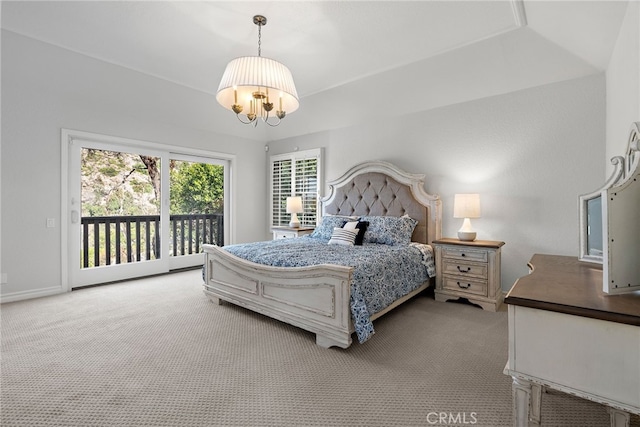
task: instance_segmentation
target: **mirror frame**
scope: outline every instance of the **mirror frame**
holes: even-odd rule
[[[611,159],[611,164],[615,166],[612,174],[602,187],[592,192],[584,194],[579,196],[579,260],[582,261],[603,264],[603,256],[593,255],[589,254],[588,239],[589,224],[588,213],[588,201],[602,197],[603,191],[606,198],[606,190],[617,184],[625,176],[625,158],[621,156],[616,156]],[[603,227],[607,225],[603,224]]]

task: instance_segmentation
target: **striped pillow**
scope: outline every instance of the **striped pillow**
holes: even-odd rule
[[[328,243],[329,244],[344,245],[353,246],[357,235],[358,234],[358,230],[345,229],[340,227],[335,227],[332,234],[331,238]]]

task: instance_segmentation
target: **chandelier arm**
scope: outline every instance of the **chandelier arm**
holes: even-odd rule
[[[267,114],[267,116],[262,118],[263,122],[272,127],[274,127],[278,126],[281,122],[283,120],[279,119],[275,124],[273,124],[267,120],[269,120],[269,114]],[[273,117],[272,115],[271,117]]]
[[[241,119],[240,114],[236,114],[236,116],[241,123],[246,124],[250,124],[254,123],[254,127],[256,122],[255,118],[254,120],[244,121]],[[246,115],[245,116],[246,118]]]
[[[280,125],[281,121],[282,120],[278,120],[278,122],[274,124],[271,123],[267,121],[264,121],[265,123],[271,127],[276,127]]]

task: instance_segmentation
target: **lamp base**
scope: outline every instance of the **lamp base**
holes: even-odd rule
[[[472,232],[458,231],[458,239],[462,241],[474,241],[476,238],[477,233],[476,232]]]
[[[300,223],[298,218],[297,213],[293,212],[291,215],[289,226],[289,227],[294,228],[298,228],[300,227]]]
[[[470,219],[465,217],[462,226],[458,231],[458,236],[459,240],[464,241],[474,241],[476,238],[476,233],[471,226]]]

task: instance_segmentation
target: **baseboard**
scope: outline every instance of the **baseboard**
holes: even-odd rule
[[[56,286],[54,287],[44,288],[40,289],[25,291],[14,292],[0,295],[0,303],[4,303],[17,301],[41,297],[49,296],[61,293],[65,292],[64,291],[61,286]]]

